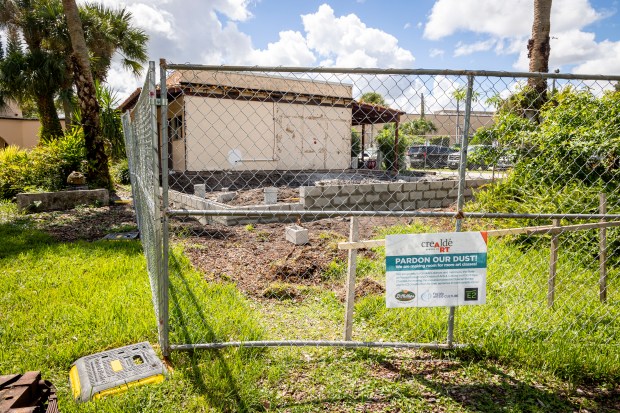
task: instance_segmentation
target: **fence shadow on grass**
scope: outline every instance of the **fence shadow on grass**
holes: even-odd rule
[[[466,374],[466,382],[460,382],[462,375],[453,375],[454,369],[446,370],[440,368],[433,371],[432,375],[440,378],[430,380],[425,374],[417,375],[416,381],[440,395],[450,398],[470,411],[493,412],[508,411],[539,411],[570,412],[577,411],[581,408],[564,396],[545,388],[526,383],[504,372],[493,366],[479,364],[481,378],[470,372]],[[459,369],[467,367],[458,362]]]
[[[233,371],[229,364],[231,359],[224,357],[224,352],[230,350],[200,350],[187,352],[188,357],[178,357],[179,364],[189,362],[188,376],[201,394],[208,400],[210,405],[226,411],[244,412],[249,411],[248,404],[241,394],[240,387]],[[203,339],[209,342],[213,342],[217,340],[216,332],[208,322],[209,317],[204,313],[204,308],[184,274],[180,263],[174,254],[170,254],[170,273],[174,275],[169,290],[171,305],[171,317],[174,321],[173,325],[177,328],[175,332],[187,343],[195,342],[192,332],[201,331]],[[194,313],[193,317],[182,311],[189,306]],[[173,353],[174,358],[179,353]]]

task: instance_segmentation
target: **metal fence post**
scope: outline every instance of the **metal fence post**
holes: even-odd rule
[[[160,345],[161,345],[163,355],[167,357],[170,353],[169,332],[169,304],[168,300],[169,278],[169,238],[168,217],[167,212],[169,207],[168,192],[168,177],[169,173],[168,168],[169,157],[168,150],[168,129],[167,114],[168,110],[166,80],[166,63],[165,59],[160,59],[160,105],[161,133],[160,137],[161,147],[161,175],[162,207],[161,211],[162,233],[162,260],[160,284],[160,316],[162,328]]]
[[[457,198],[457,217],[455,225],[455,231],[459,233],[462,229],[462,211],[465,199],[466,181],[467,150],[470,124],[471,106],[473,91],[473,85],[475,78],[473,75],[468,75],[467,89],[466,94],[463,134],[461,138],[459,173],[458,191]],[[454,324],[456,307],[449,307],[447,342],[448,346],[452,346],[454,338]]]

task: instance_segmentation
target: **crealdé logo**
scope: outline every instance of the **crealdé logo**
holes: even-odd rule
[[[395,298],[399,301],[407,302],[412,300],[415,299],[415,295],[416,294],[411,291],[405,290],[401,290],[395,294]]]

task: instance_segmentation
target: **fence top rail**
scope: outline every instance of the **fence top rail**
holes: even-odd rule
[[[620,75],[580,74],[528,72],[473,70],[431,69],[357,68],[315,67],[258,66],[209,65],[189,64],[176,64],[164,63],[163,65],[166,69],[181,70],[244,72],[261,72],[306,73],[351,74],[386,75],[433,75],[456,76],[497,77],[534,78],[578,80],[620,81]]]
[[[216,216],[269,217],[279,216],[320,217],[343,216],[350,217],[354,216],[363,217],[383,217],[387,216],[398,217],[440,217],[460,219],[467,218],[494,219],[556,219],[579,220],[620,220],[620,214],[587,214],[565,213],[532,214],[504,213],[468,212],[442,211],[391,211],[387,210],[377,211],[353,211],[331,210],[256,210],[246,209],[234,210],[220,209],[216,210],[192,209],[168,209],[164,212],[169,216]]]
[[[605,222],[585,224],[580,224],[568,226],[541,226],[492,230],[485,231],[489,237],[498,237],[523,234],[534,235],[545,235],[560,234],[566,232],[571,232],[583,230],[603,228],[620,226],[620,221],[614,221],[610,222]],[[379,239],[377,240],[366,240],[351,242],[342,242],[338,243],[338,250],[364,249],[385,246],[385,239]]]

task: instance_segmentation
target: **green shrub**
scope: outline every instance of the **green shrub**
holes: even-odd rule
[[[22,191],[31,184],[31,168],[28,156],[28,152],[15,146],[9,146],[0,150],[0,199],[10,199],[18,193]]]
[[[127,158],[122,160],[115,163],[111,166],[111,174],[113,179],[115,183],[119,184],[126,185],[130,184],[130,175]]]
[[[49,191],[61,190],[66,187],[66,180],[68,175],[73,171],[81,171],[82,167],[82,163],[86,158],[86,151],[83,136],[81,129],[75,129],[59,139],[50,141],[42,144],[33,149],[30,154],[33,171],[33,185],[37,188]]]
[[[79,171],[86,156],[83,134],[80,129],[75,129],[59,139],[43,143],[31,150],[25,150],[12,146],[0,150],[0,199],[9,199],[21,192],[42,190],[47,191],[53,191],[65,188],[67,176],[73,171]]]

